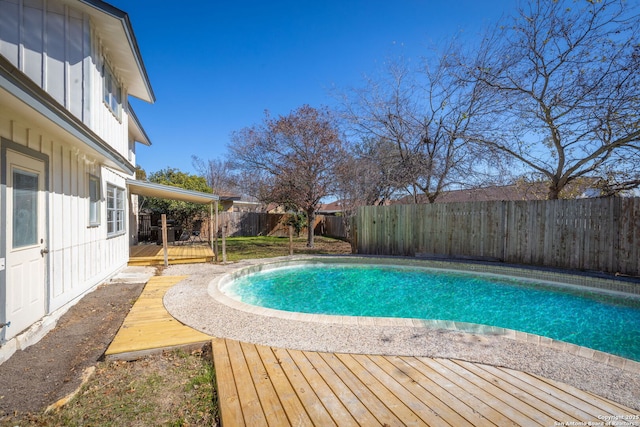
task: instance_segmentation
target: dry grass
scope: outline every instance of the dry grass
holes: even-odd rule
[[[285,237],[264,237],[235,237],[226,239],[227,260],[232,261],[237,261],[242,259],[265,258],[289,255],[289,239]],[[349,243],[340,240],[318,236],[314,237],[314,247],[309,249],[306,245],[306,237],[297,237],[293,239],[293,248],[294,254],[351,254],[351,247]]]
[[[146,357],[132,362],[119,361],[98,363],[95,373],[80,391],[76,398],[59,410],[45,414],[35,414],[1,420],[1,425],[6,426],[160,426],[211,426],[218,425],[218,412],[213,378],[214,374],[210,346],[206,346],[201,350],[190,352],[174,351]]]

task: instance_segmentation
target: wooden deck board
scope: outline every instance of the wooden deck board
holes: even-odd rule
[[[391,358],[380,356],[369,356],[370,362],[366,366],[374,375],[383,377],[383,373],[400,382],[401,387],[393,387],[391,391],[403,397],[406,402],[412,402],[422,415],[425,422],[433,424],[435,420],[441,420],[443,425],[468,426],[473,425],[470,421],[479,418],[473,414],[473,410],[455,398],[444,387],[438,387],[436,383],[426,376],[421,376],[421,381],[416,381],[415,372],[410,371],[401,361],[391,362]],[[410,390],[410,394],[406,393],[401,394],[402,388]]]
[[[285,425],[289,424],[287,416],[268,374],[267,373],[262,359],[255,346],[250,344],[241,343],[241,348],[247,363],[253,384],[254,384],[266,419],[273,425]]]
[[[235,379],[225,340],[223,339],[214,338],[212,342],[212,351],[215,362],[215,369],[216,383],[220,406],[224,407],[225,411],[220,414],[222,424],[226,426],[236,426],[245,425],[240,400],[235,383]]]
[[[597,415],[635,415],[639,412],[563,384],[522,372],[475,363],[418,357],[378,356],[312,352],[268,347],[216,338],[212,341],[222,422],[223,427],[248,425],[342,426],[399,425],[457,425],[500,426],[511,425],[548,426],[558,422],[599,422]]]
[[[353,365],[350,367],[344,364],[344,360],[349,358],[346,356],[339,358],[336,354],[330,353],[317,353],[345,385],[356,394],[358,399],[382,425],[398,425],[407,424],[402,422],[391,408],[398,410],[398,406],[402,406],[405,411],[398,411],[402,415],[406,415],[406,407],[396,398],[390,394],[388,390],[382,391],[382,401],[374,391],[380,391],[381,387],[374,387],[378,383],[374,381],[361,382],[361,379],[364,375],[362,369],[359,365]],[[409,410],[410,416],[415,423],[415,417],[413,413]],[[392,405],[396,402],[398,405]],[[370,380],[369,376],[366,380]]]
[[[376,418],[371,411],[360,398],[360,394],[359,390],[353,390],[346,384],[342,381],[329,364],[326,363],[319,353],[313,352],[305,352],[299,359],[308,363],[307,370],[311,369],[321,376],[334,395],[338,397],[342,403],[349,411],[353,418],[357,420],[360,425],[373,426],[383,426]]]
[[[292,425],[313,425],[312,421],[304,406],[302,401],[298,398],[296,392],[289,381],[280,363],[274,354],[271,348],[264,346],[255,346],[257,351],[263,362],[266,372],[267,377],[273,382],[274,390],[278,395],[283,408],[289,420]],[[326,422],[322,425],[331,425],[331,418],[325,410],[326,416]]]
[[[313,424],[320,426],[333,426],[337,425],[335,419],[340,420],[343,426],[357,425],[346,409],[342,407],[338,399],[335,399],[335,405],[329,407],[325,403],[332,404],[321,399],[322,395],[317,393],[317,388],[309,383],[289,354],[285,349],[281,349],[273,348],[272,351],[292,387],[296,392],[297,397],[306,410]],[[328,408],[332,410],[330,415]]]
[[[168,289],[188,276],[154,276],[147,283],[140,296],[131,309],[129,313],[105,354],[108,359],[126,359],[141,352],[174,347],[211,341],[212,337],[197,331],[179,322],[168,313],[164,307],[162,299]]]
[[[306,381],[313,392],[332,417],[337,425],[342,426],[357,426],[359,425],[348,410],[340,395],[334,393],[316,369],[306,358],[302,352],[295,350],[286,350],[287,356],[282,358],[287,361],[286,366],[291,374],[294,371],[300,374]],[[276,355],[280,353],[280,349],[276,349]]]
[[[167,250],[169,264],[194,263],[211,262],[214,258],[214,253],[211,247],[206,244],[192,244],[168,245]],[[164,257],[163,246],[152,244],[130,246],[129,266],[139,266],[164,265]]]
[[[452,375],[446,376],[430,368],[415,358],[406,358],[394,356],[388,358],[389,360],[388,366],[398,369],[406,376],[406,381],[409,381],[415,388],[425,388],[429,386],[429,379],[434,387],[443,389],[447,391],[466,407],[459,411],[461,414],[468,413],[468,408],[472,408],[473,414],[471,417],[466,417],[473,423],[483,425],[489,424],[499,426],[504,426],[512,424],[512,421],[488,404],[480,400],[472,393]]]
[[[420,417],[421,412],[424,415],[429,409],[425,404],[415,405],[416,401],[408,390],[401,386],[395,387],[393,386],[399,384],[386,372],[371,370],[370,360],[366,356],[338,354],[334,356],[340,359],[345,366],[353,372],[362,382],[362,384],[372,391],[379,400],[383,401],[385,406],[405,425],[414,425],[416,426],[427,425],[426,420]]]

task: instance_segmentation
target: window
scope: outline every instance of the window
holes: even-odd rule
[[[125,232],[125,190],[107,183],[107,234],[121,234]]]
[[[100,191],[100,180],[97,176],[89,175],[89,220],[90,226],[94,226],[99,225],[100,217],[99,213],[100,211],[100,202],[101,198]]]
[[[121,116],[121,94],[122,90],[119,84],[109,66],[105,63],[103,66],[104,86],[104,102],[114,115],[120,120]]]
[[[38,210],[38,175],[33,173],[15,169],[13,172],[13,234],[13,248],[28,246],[37,244],[38,238],[37,220]]]

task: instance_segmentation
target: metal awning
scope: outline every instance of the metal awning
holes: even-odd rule
[[[126,184],[130,193],[144,196],[161,198],[166,199],[205,204],[209,204],[220,200],[218,195],[185,189],[177,187],[148,182],[130,179],[126,179]]]

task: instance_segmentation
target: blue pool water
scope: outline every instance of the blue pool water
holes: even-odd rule
[[[418,268],[357,265],[328,264],[320,266],[301,266],[281,268],[240,277],[225,287],[224,292],[244,303],[286,311],[335,315],[413,318],[456,321],[496,326],[536,334],[640,361],[640,300],[578,291],[572,288],[562,288],[509,278]]]

